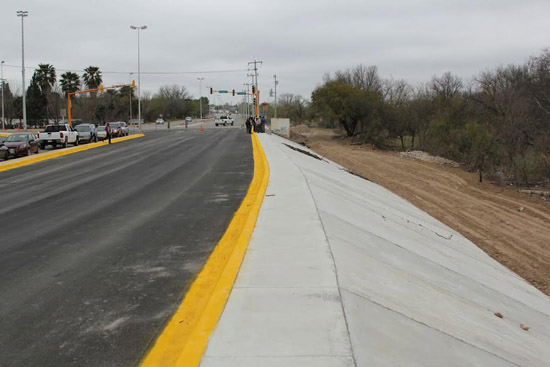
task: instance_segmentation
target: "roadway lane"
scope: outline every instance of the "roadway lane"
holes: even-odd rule
[[[183,294],[217,243],[246,192],[254,171],[250,137],[241,129],[216,129],[149,132],[146,137],[65,156],[14,170],[0,173],[0,366],[135,366],[181,300]]]

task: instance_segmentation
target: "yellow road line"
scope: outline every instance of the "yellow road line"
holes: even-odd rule
[[[252,134],[252,138],[254,162],[254,175],[246,196],[231,221],[225,233],[189,289],[182,303],[140,365],[144,367],[171,367],[176,366],[195,367],[199,364],[208,342],[211,333],[216,325],[226,303],[248,246],[267,187],[269,176],[269,169],[265,155],[256,134]]]
[[[95,148],[109,144],[108,141],[101,141],[103,142],[91,143],[70,148],[63,149],[36,155],[32,155],[26,158],[21,158],[11,161],[6,161],[0,164],[0,172],[28,165],[42,161],[70,154]],[[116,143],[145,136],[145,135],[141,133],[113,139],[112,138],[112,143]]]

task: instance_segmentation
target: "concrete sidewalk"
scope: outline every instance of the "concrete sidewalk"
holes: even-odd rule
[[[548,366],[550,359],[550,299],[513,273],[489,257],[461,235],[382,187],[348,173],[342,167],[289,148],[307,149],[279,137],[259,134],[272,173],[266,195],[250,245],[233,290],[203,357],[201,366]],[[528,326],[528,330],[521,329],[520,324]]]

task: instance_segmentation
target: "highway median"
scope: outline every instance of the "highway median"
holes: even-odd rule
[[[106,140],[105,141],[83,145],[57,150],[50,151],[14,160],[5,161],[0,164],[0,172],[9,170],[28,165],[54,158],[83,151],[100,147],[110,143]],[[124,137],[116,138],[112,139],[112,143],[119,143],[128,140],[144,137],[145,135],[141,133],[135,134]]]

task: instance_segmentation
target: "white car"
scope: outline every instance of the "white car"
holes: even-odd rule
[[[98,126],[96,130],[98,140],[104,140],[107,138],[107,134],[105,126]]]
[[[156,124],[164,124],[164,120],[163,118],[159,118],[156,120]]]
[[[215,120],[215,126],[219,126],[221,125],[225,126],[229,125],[233,126],[234,124],[234,119],[229,116],[221,116],[220,118]]]

